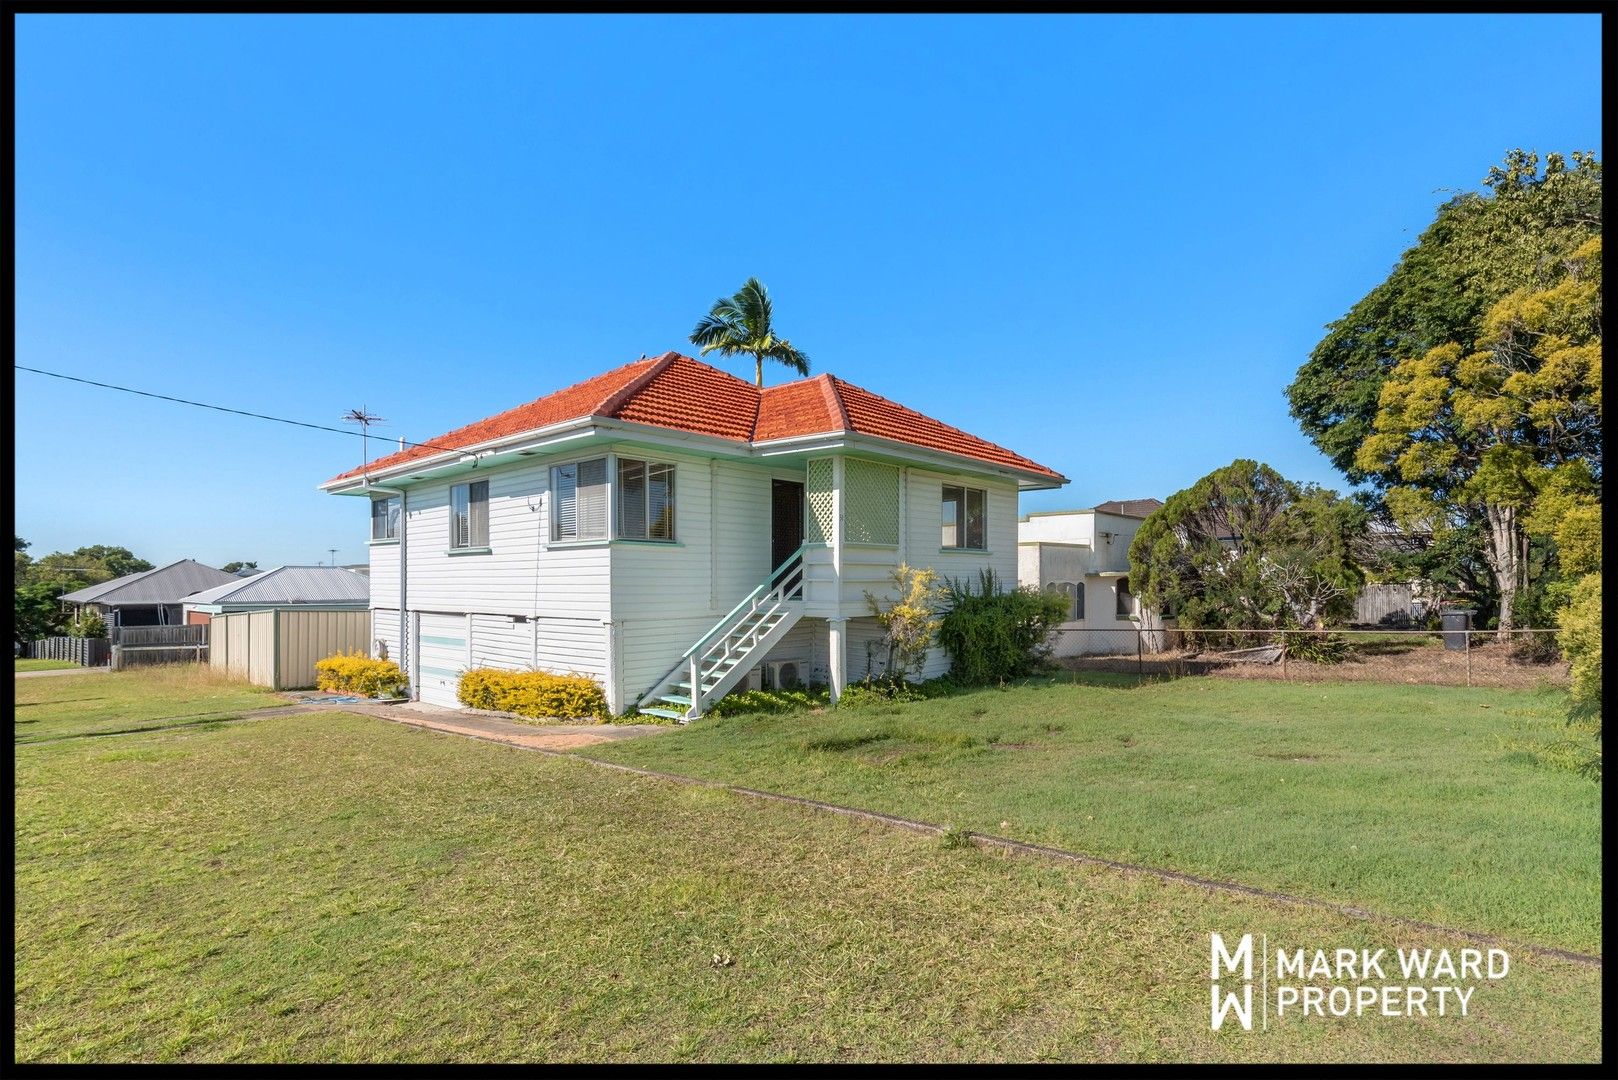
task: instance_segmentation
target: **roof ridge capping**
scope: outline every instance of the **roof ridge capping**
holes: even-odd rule
[[[649,367],[605,398],[591,415],[612,417],[650,382],[669,368],[679,358],[679,354],[671,350],[655,358]]]
[[[852,425],[847,408],[836,385],[840,381],[831,372],[825,372],[819,376],[829,409],[841,421],[841,431],[852,432]]]

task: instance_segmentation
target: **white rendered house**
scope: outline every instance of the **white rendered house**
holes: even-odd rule
[[[1157,499],[1109,501],[1087,509],[1030,513],[1018,525],[1018,584],[1061,593],[1068,600],[1068,612],[1052,642],[1056,657],[1089,654],[1125,655],[1137,651],[1137,636],[1148,651],[1162,647],[1159,634],[1137,635],[1137,630],[1160,631],[1161,623],[1129,592],[1129,547],[1145,518],[1162,505]]]
[[[454,708],[460,673],[484,666],[585,674],[599,681],[614,712],[635,708],[684,719],[748,680],[828,684],[835,695],[886,657],[865,593],[886,594],[889,574],[900,563],[932,567],[947,578],[973,579],[987,568],[1009,583],[1017,574],[1018,491],[1061,486],[1067,479],[1047,467],[826,374],[762,389],[701,362],[672,352],[625,366],[334,477],[323,490],[367,499],[371,526],[370,597],[376,646],[407,669],[413,698]],[[935,648],[922,675],[942,674],[948,658]]]

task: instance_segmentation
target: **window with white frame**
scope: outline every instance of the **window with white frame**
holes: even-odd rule
[[[371,539],[376,540],[395,540],[399,539],[400,519],[400,497],[395,496],[371,500]]]
[[[619,458],[617,462],[618,502],[617,536],[624,539],[670,541],[675,540],[675,466],[671,464]]]
[[[986,550],[986,492],[982,489],[950,485],[942,485],[941,522],[942,526],[941,547],[974,550]]]
[[[608,492],[606,457],[602,457],[552,467],[551,473],[552,541],[598,540],[607,538]]]
[[[488,544],[488,480],[453,485],[451,489],[450,508],[450,549],[467,549],[486,548]]]

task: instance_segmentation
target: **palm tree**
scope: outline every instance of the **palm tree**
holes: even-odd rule
[[[809,358],[786,340],[777,336],[772,324],[772,306],[765,287],[755,278],[749,278],[733,296],[717,300],[708,315],[703,318],[690,335],[690,341],[699,346],[703,355],[716,350],[726,356],[751,354],[756,360],[756,384],[763,387],[763,363],[766,358],[778,361],[801,375],[809,374]]]

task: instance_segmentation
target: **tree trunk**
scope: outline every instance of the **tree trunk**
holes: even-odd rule
[[[1508,637],[1514,628],[1514,605],[1525,584],[1526,560],[1523,556],[1523,533],[1514,508],[1490,505],[1485,507],[1486,531],[1486,553],[1499,595],[1500,606],[1498,628],[1502,635]]]
[[[755,359],[756,363],[756,385],[761,388],[763,387],[763,355],[756,355]]]

